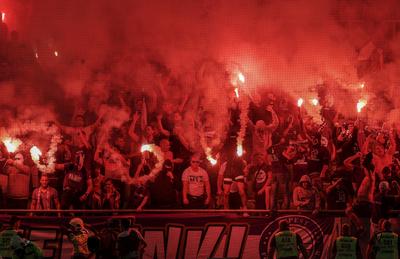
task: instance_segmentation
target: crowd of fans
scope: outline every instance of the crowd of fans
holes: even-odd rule
[[[159,110],[147,111],[143,97],[128,96],[133,100],[126,101],[124,94],[118,94],[118,101],[112,100],[109,104],[129,112],[132,117],[120,126],[112,128],[108,133],[106,141],[99,142],[98,131],[107,121],[94,111],[83,111],[75,113],[71,125],[67,126],[56,121],[51,123],[62,133],[62,141],[57,145],[55,168],[54,172],[43,172],[33,163],[28,151],[21,148],[11,154],[2,143],[0,151],[1,208],[42,210],[65,209],[103,209],[107,210],[130,209],[195,209],[214,208],[237,209],[265,209],[269,210],[290,209],[308,210],[316,214],[321,210],[344,210],[361,231],[364,227],[358,216],[371,217],[373,223],[378,224],[379,219],[387,217],[390,210],[398,207],[399,184],[398,135],[395,127],[384,125],[379,128],[372,128],[360,119],[346,119],[320,99],[322,122],[318,123],[303,110],[290,103],[290,98],[263,93],[261,98],[252,98],[247,111],[243,110],[240,98],[232,97],[229,109],[230,118],[226,124],[225,136],[220,136],[220,144],[213,146],[211,153],[199,143],[195,144],[188,140],[184,131],[187,123],[183,116],[189,96],[185,97],[180,105],[175,105],[167,99],[159,100]],[[216,138],[208,118],[213,115],[199,109],[192,127],[198,136],[209,143]],[[153,144],[161,153],[163,158],[162,165],[158,168],[158,159],[152,152],[140,150],[144,144]],[[237,156],[238,133],[243,125],[247,126],[243,142],[244,156]],[[6,45],[2,35],[2,46],[13,46],[17,36],[15,32]],[[244,122],[240,112],[247,112],[248,121]],[[162,82],[168,83],[168,74],[164,74]],[[215,165],[210,159],[210,155],[216,160]],[[25,136],[17,136],[23,140]]]

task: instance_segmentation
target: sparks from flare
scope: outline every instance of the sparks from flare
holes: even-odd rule
[[[299,98],[297,102],[297,106],[300,107],[303,105],[304,100],[301,98]]]
[[[41,150],[36,146],[33,146],[30,150],[31,157],[34,162],[35,162],[39,161],[40,157],[42,154]]]
[[[18,148],[22,143],[19,139],[6,138],[2,140],[8,152],[12,153],[16,152]]]
[[[367,105],[367,101],[362,99],[360,99],[357,104],[357,112],[360,113],[363,108]]]

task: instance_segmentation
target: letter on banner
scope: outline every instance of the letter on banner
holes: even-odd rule
[[[144,230],[144,238],[147,244],[147,246],[144,253],[143,258],[153,259],[155,257],[159,259],[172,258],[177,258],[178,254],[179,243],[181,239],[182,231],[183,228],[179,226],[170,226],[166,229],[168,229],[168,233],[167,242],[165,242],[164,230]],[[165,251],[165,244],[167,245],[167,249]]]
[[[184,248],[185,252],[185,257],[183,258],[188,258],[207,259],[213,256],[216,251],[221,240],[225,229],[225,225],[216,225],[212,226],[208,226],[205,233],[200,230],[188,230],[186,237],[186,243]]]

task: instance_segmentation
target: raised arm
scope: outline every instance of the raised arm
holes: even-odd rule
[[[133,114],[132,122],[129,129],[128,134],[133,141],[138,142],[140,141],[140,139],[138,135],[135,132],[136,125],[138,120],[140,116],[138,112],[135,112],[134,116]]]
[[[157,117],[157,121],[159,129],[162,134],[166,136],[170,136],[170,132],[167,130],[165,130],[162,124],[162,116],[160,113]]]
[[[351,170],[354,169],[354,165],[351,163],[358,158],[361,158],[362,154],[361,152],[358,152],[354,155],[349,157],[344,160],[344,165],[347,169]]]
[[[274,106],[271,105],[267,106],[266,110],[270,112],[271,112],[272,118],[272,123],[265,127],[269,130],[273,131],[278,127],[279,123],[279,119],[275,111],[274,112],[273,107]]]

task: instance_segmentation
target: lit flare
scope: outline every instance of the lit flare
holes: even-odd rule
[[[239,99],[239,89],[236,87],[234,91],[237,99],[238,97]]]
[[[362,99],[358,101],[357,106],[357,111],[359,114],[366,105],[367,105],[367,101],[366,100],[362,100]]]
[[[238,144],[237,147],[237,151],[236,152],[239,158],[240,157],[243,155],[243,148],[242,144]]]
[[[30,150],[30,152],[32,160],[36,162],[39,161],[40,157],[42,154],[42,153],[38,147],[37,146],[33,146]]]
[[[145,144],[141,146],[141,151],[142,153],[147,151],[149,152],[153,152],[153,149],[152,145],[148,144]]]
[[[16,152],[18,148],[22,143],[19,139],[6,138],[1,142],[3,142],[8,152],[12,153]]]
[[[314,98],[311,100],[312,105],[317,106],[319,103],[318,99]]]
[[[207,160],[211,163],[212,166],[216,165],[218,161],[212,157],[211,152],[212,152],[211,148],[207,147],[205,151]]]
[[[238,75],[238,79],[242,84],[245,83],[245,77],[239,70]]]
[[[217,164],[218,161],[211,156],[207,156],[207,160],[212,164],[210,165],[214,165],[213,166]]]
[[[297,102],[297,106],[300,107],[303,105],[304,101],[302,98],[299,98]]]
[[[3,23],[5,22],[6,15],[3,11],[1,14],[1,18]]]

